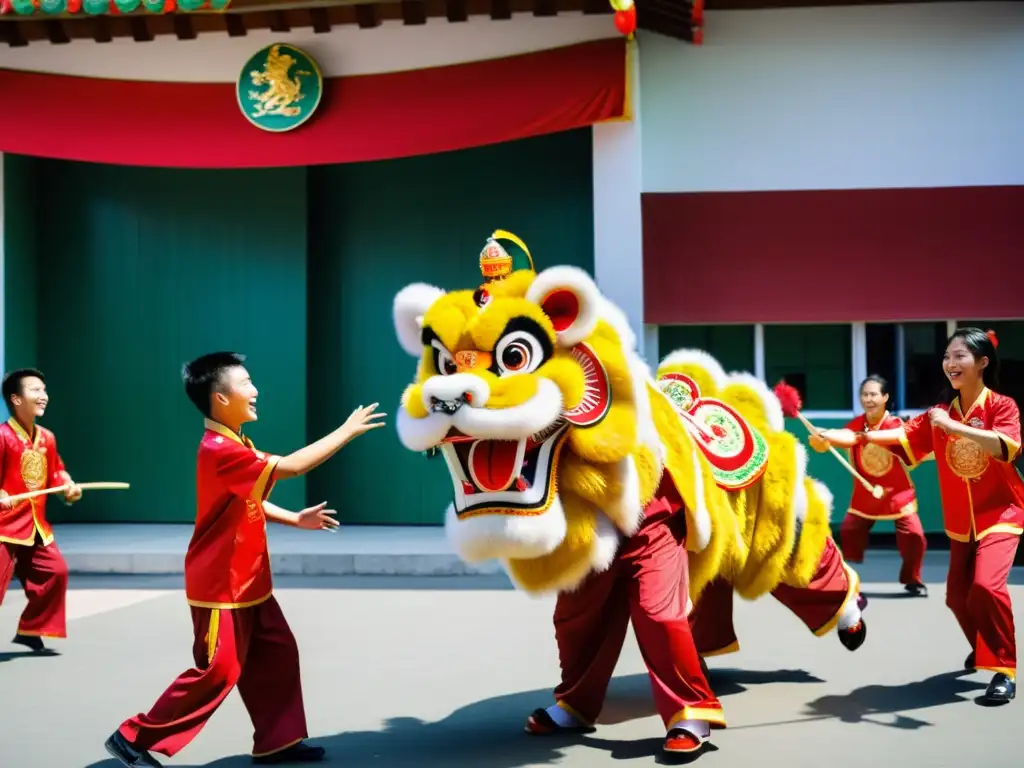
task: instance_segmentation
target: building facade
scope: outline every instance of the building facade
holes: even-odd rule
[[[605,14],[577,10],[413,25],[399,21],[237,34],[157,35],[143,45],[128,39],[0,46],[0,95],[7,104],[29,100],[29,122],[0,114],[4,369],[37,364],[48,374],[52,403],[47,419],[76,478],[131,481],[134,492],[83,500],[75,519],[172,522],[191,519],[191,462],[200,427],[180,389],[180,363],[215,347],[247,352],[261,397],[261,420],[251,435],[266,450],[289,451],[333,428],[359,403],[378,401],[391,414],[411,373],[390,329],[390,299],[408,281],[470,284],[482,239],[496,227],[511,230],[527,241],[539,264],[570,263],[589,269],[638,330],[649,362],[676,346],[704,346],[729,368],[753,370],[771,383],[782,377],[802,388],[809,414],[828,427],[853,416],[859,379],[877,371],[893,382],[895,411],[913,413],[932,403],[943,339],[957,323],[981,323],[999,332],[1009,394],[1024,381],[1024,304],[1014,270],[1024,233],[1024,103],[1017,96],[1024,69],[1024,11],[1015,3],[934,3],[882,6],[742,10],[688,7],[693,24],[675,37],[649,31],[641,0],[637,40],[628,44]],[[385,433],[347,447],[330,465],[275,492],[284,505],[327,499],[347,523],[441,524],[447,475]],[[231,91],[247,58],[274,41],[296,45],[318,62],[325,97],[310,124],[280,136],[257,130],[241,117]],[[838,522],[851,479],[831,456],[812,456],[812,468],[836,493]],[[933,469],[915,472],[926,530],[941,531]]]

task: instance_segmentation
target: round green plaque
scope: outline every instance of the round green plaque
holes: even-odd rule
[[[240,73],[236,89],[239,106],[246,119],[261,130],[272,132],[286,132],[299,127],[311,117],[322,99],[323,78],[317,63],[302,50],[285,43],[275,43],[261,50],[249,59]]]

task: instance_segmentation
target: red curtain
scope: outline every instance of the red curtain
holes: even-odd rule
[[[248,123],[237,103],[234,84],[139,82],[0,70],[0,137],[0,151],[62,159],[133,165],[205,168],[272,167],[370,161],[454,150],[578,128],[624,115],[626,92],[626,41],[616,38],[505,58],[405,72],[325,79],[322,103],[310,121],[294,131],[272,135]]]

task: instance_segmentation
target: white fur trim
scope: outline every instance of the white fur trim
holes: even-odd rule
[[[628,456],[616,464],[615,469],[616,479],[622,487],[622,493],[610,502],[605,513],[616,526],[623,522],[627,527],[622,532],[629,536],[635,533],[643,519],[643,507],[641,503],[640,480],[635,461],[632,456]]]
[[[440,375],[431,376],[421,387],[421,398],[423,407],[429,411],[432,405],[432,399],[445,400],[455,400],[468,393],[472,396],[472,406],[464,406],[469,407],[480,408],[485,406],[490,396],[490,390],[486,381],[481,377],[468,373],[457,373],[448,376]]]
[[[661,360],[658,367],[659,376],[667,367],[688,365],[697,366],[706,371],[720,390],[728,383],[728,377],[719,362],[712,356],[703,350],[695,349],[679,349],[670,353]],[[710,393],[702,393],[704,397],[711,396]]]
[[[851,585],[849,592],[849,597],[837,622],[837,630],[844,630],[854,626],[862,617],[862,613],[858,605],[858,597],[860,589],[860,580],[858,574],[854,571],[844,562],[843,566]]]
[[[832,520],[832,514],[834,507],[834,497],[829,488],[819,481],[812,478],[811,482],[813,492],[824,505],[826,510],[827,519]]]
[[[460,558],[469,563],[476,563],[492,559],[531,559],[551,554],[566,537],[567,526],[561,502],[556,496],[550,508],[541,515],[487,514],[458,519],[454,504],[450,504],[446,512],[445,523],[447,537]]]
[[[591,563],[596,572],[605,572],[612,564],[622,539],[618,530],[611,520],[598,511],[597,516],[597,528],[596,535],[590,558]]]
[[[702,466],[703,456],[694,445],[692,451],[692,459],[695,473],[694,488],[696,506],[688,517],[688,521],[694,524],[687,527],[687,549],[697,552],[703,551],[709,545],[711,534],[711,518],[706,506]]]
[[[402,445],[409,450],[417,452],[424,451],[439,445],[447,434],[452,424],[451,417],[441,413],[430,413],[424,418],[413,418],[404,407],[400,407],[396,419],[397,432]]]
[[[749,373],[741,372],[729,373],[727,384],[741,384],[751,388],[758,394],[765,411],[769,425],[774,431],[785,431],[785,422],[781,404],[773,392],[766,383]]]
[[[579,301],[579,313],[576,319],[568,328],[557,334],[558,344],[563,347],[571,347],[583,341],[592,334],[598,320],[602,299],[601,295],[593,279],[584,271],[575,267],[563,266],[556,266],[539,273],[527,291],[526,299],[540,306],[547,295],[557,290],[564,289],[572,291]]]
[[[423,283],[415,283],[406,286],[395,297],[393,303],[393,320],[398,341],[404,351],[414,357],[422,356],[424,348],[421,334],[423,316],[432,304],[445,293],[442,289]]]
[[[808,457],[805,447],[799,442],[795,444],[797,464],[796,482],[793,492],[793,509],[794,519],[801,525],[806,518],[809,502],[807,496],[807,491],[805,482]]]
[[[550,379],[540,378],[535,396],[520,405],[497,409],[482,407],[484,403],[474,400],[472,407],[462,407],[452,417],[452,424],[464,434],[480,439],[495,439],[516,440],[528,437],[551,427],[560,418],[563,408],[563,400],[561,391],[556,383]]]

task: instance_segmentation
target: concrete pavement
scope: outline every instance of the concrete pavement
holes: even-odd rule
[[[550,623],[552,599],[532,599],[510,589],[503,578],[326,577],[278,577],[277,594],[298,638],[310,734],[330,750],[329,766],[414,766],[418,768],[512,768],[555,765],[588,768],[653,765],[664,732],[654,712],[644,666],[631,635],[627,641],[597,734],[576,740],[527,738],[522,732],[523,719],[535,707],[548,704],[559,671]],[[869,595],[867,644],[852,655],[832,635],[818,640],[771,598],[736,607],[742,652],[711,660],[712,683],[724,703],[730,728],[713,733],[716,748],[696,764],[710,768],[745,766],[800,768],[901,768],[911,762],[924,768],[961,768],[971,762],[990,768],[1013,768],[1021,764],[1015,740],[1023,702],[989,710],[974,703],[988,677],[959,671],[968,647],[943,603],[941,554],[931,559],[926,573],[933,595],[925,600],[904,598],[891,582],[895,559],[882,552],[860,569]],[[76,576],[70,596],[70,639],[54,642],[61,656],[27,657],[0,642],[0,766],[8,768],[114,768],[101,744],[124,717],[147,708],[175,675],[190,666],[191,628],[177,575],[150,577]],[[233,694],[197,739],[168,765],[231,768],[250,764],[251,726],[238,696]],[[15,585],[0,612],[0,641],[11,637],[23,599]],[[1024,587],[1013,586],[1018,613],[1024,602]],[[1014,583],[1024,583],[1024,573],[1014,572]]]

